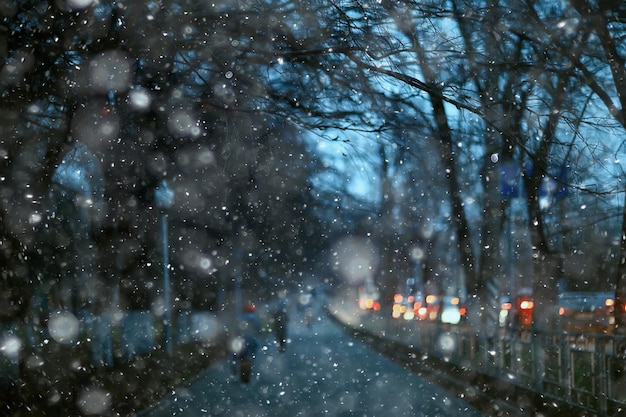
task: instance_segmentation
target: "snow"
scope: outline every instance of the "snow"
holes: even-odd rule
[[[48,321],[48,328],[50,336],[56,341],[63,344],[70,344],[75,342],[78,338],[80,326],[78,319],[70,311],[58,311],[52,313]]]

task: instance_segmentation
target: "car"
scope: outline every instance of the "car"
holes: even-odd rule
[[[500,299],[499,322],[499,327],[507,327],[511,325],[513,304],[509,296],[505,296]]]
[[[392,308],[392,318],[397,319],[402,318],[406,320],[411,320],[416,318],[416,312],[421,305],[420,297],[412,294],[409,294],[405,296],[399,293],[394,295],[394,302]]]
[[[420,313],[420,317],[424,316],[424,320],[436,321],[438,319],[441,305],[441,296],[434,294],[428,294],[425,298],[425,310],[423,310],[423,314]]]
[[[526,329],[531,328],[533,324],[533,318],[534,304],[533,295],[525,293],[517,296],[515,305],[514,318],[514,324],[518,327]]]
[[[447,295],[442,297],[440,309],[440,321],[445,324],[458,324],[465,319],[466,315],[466,310],[465,306],[461,303],[461,299],[457,296],[451,296]]]
[[[565,292],[558,295],[558,324],[560,329],[567,332],[586,333],[605,333],[609,334],[613,333],[615,322],[614,308],[615,304],[615,296],[613,292]]]
[[[512,299],[510,296],[505,296],[500,299],[499,320],[499,327],[513,327],[527,329],[532,327],[533,319],[534,301],[531,293],[526,291],[518,294]]]
[[[394,295],[392,309],[392,318],[396,319],[403,318],[404,320],[423,319],[420,315],[420,311],[424,308],[424,296],[417,286],[417,280],[412,277],[406,279],[405,285]]]
[[[381,308],[379,291],[371,281],[366,281],[365,284],[358,287],[358,305],[362,310],[379,311]]]

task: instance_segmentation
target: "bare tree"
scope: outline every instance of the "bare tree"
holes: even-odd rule
[[[568,23],[574,25],[579,30],[586,29],[594,32],[590,44],[598,49],[585,50],[582,54],[566,55],[576,72],[576,76],[585,84],[605,107],[607,112],[622,128],[626,128],[626,85],[625,81],[626,73],[626,56],[619,42],[625,31],[624,24],[626,13],[623,6],[606,2],[593,3],[585,0],[571,0],[571,4],[576,13],[572,15]],[[615,309],[618,332],[623,333],[626,325],[626,209],[623,211],[621,238],[621,248],[618,264],[619,268],[614,281],[617,301]],[[599,66],[607,71],[598,71]],[[600,50],[600,55],[594,52]]]

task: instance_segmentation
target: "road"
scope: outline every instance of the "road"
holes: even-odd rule
[[[264,347],[255,364],[256,372],[250,384],[243,384],[233,377],[226,362],[217,363],[202,374],[190,387],[178,389],[160,402],[155,408],[138,413],[142,417],[244,416],[248,417],[273,416],[358,416],[477,417],[483,415],[467,403],[363,345],[345,334],[327,318],[321,316],[308,328],[297,320],[290,320],[290,342],[285,353],[280,353],[273,339],[269,335],[263,342]]]

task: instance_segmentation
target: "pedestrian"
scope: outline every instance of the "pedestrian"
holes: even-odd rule
[[[240,379],[243,383],[248,383],[250,379],[252,367],[258,350],[259,344],[258,339],[262,329],[261,320],[257,314],[254,304],[250,303],[244,307],[244,312],[238,319],[237,337],[233,347],[232,357],[233,371],[236,372],[237,366],[239,367]]]
[[[284,300],[280,300],[276,309],[273,315],[273,325],[274,331],[279,347],[279,352],[285,352],[286,348],[287,340],[287,326],[288,318],[287,305]]]

